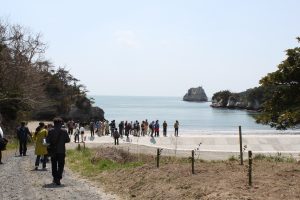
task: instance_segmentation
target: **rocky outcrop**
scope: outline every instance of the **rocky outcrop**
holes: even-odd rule
[[[104,110],[98,107],[90,107],[83,109],[84,108],[79,108],[72,104],[68,112],[64,113],[58,113],[57,110],[56,106],[48,106],[40,107],[39,109],[32,112],[32,118],[36,120],[51,120],[55,117],[59,116],[66,120],[72,119],[77,121],[81,121],[83,122],[91,120],[91,119],[96,120],[103,120],[104,118]]]
[[[190,88],[186,94],[184,95],[183,99],[184,101],[201,102],[206,102],[208,99],[204,90],[202,87],[197,87],[199,88]]]
[[[104,113],[103,109],[102,109],[98,107],[91,107],[91,108],[86,110],[80,109],[75,106],[72,106],[68,114],[67,114],[62,118],[68,119],[72,119],[78,121],[90,121],[91,119],[96,120],[103,120],[104,118]]]
[[[265,96],[265,89],[263,88],[252,88],[254,89],[249,89],[246,91],[239,93],[232,93],[227,90],[225,91],[221,91],[214,94],[212,98],[212,102],[211,107],[218,108],[240,109],[244,109],[258,111],[262,109],[262,103],[264,102]]]

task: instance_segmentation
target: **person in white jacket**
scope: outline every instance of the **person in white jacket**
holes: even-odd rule
[[[4,134],[2,129],[0,125],[0,139],[4,138]],[[0,164],[4,164],[2,162],[2,151],[0,148]],[[0,122],[1,124],[1,120]]]
[[[84,136],[85,130],[83,126],[83,124],[81,124],[80,127],[81,141],[84,142]]]

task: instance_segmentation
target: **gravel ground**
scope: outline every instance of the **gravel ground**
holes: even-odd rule
[[[7,200],[26,200],[59,199],[104,199],[119,199],[116,196],[107,194],[100,188],[94,186],[88,181],[83,179],[78,176],[73,174],[67,169],[65,169],[61,186],[52,185],[51,164],[47,164],[48,171],[37,170],[39,171],[33,171],[35,158],[32,148],[28,153],[30,155],[23,157],[15,157],[12,152],[9,153],[5,152],[3,162],[6,164],[0,165],[0,199]]]

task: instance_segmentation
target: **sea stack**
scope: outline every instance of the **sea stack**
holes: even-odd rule
[[[194,88],[190,88],[186,94],[184,95],[183,100],[185,101],[200,102],[204,102],[208,101],[208,99],[204,90],[201,86],[200,87]]]

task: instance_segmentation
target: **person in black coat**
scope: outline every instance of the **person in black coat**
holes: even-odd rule
[[[56,185],[60,185],[61,184],[60,180],[62,179],[62,174],[64,169],[65,161],[65,151],[66,153],[65,143],[71,142],[68,134],[66,130],[62,129],[63,121],[61,118],[56,118],[53,120],[54,124],[54,128],[49,130],[48,135],[46,139],[47,143],[51,146],[52,145],[53,152],[51,152],[51,157],[52,171],[53,181]]]
[[[27,145],[28,137],[29,135],[31,139],[31,134],[28,128],[28,127],[25,126],[25,122],[21,122],[21,126],[17,128],[17,136],[19,140],[19,150],[20,156],[26,156],[27,149]]]

